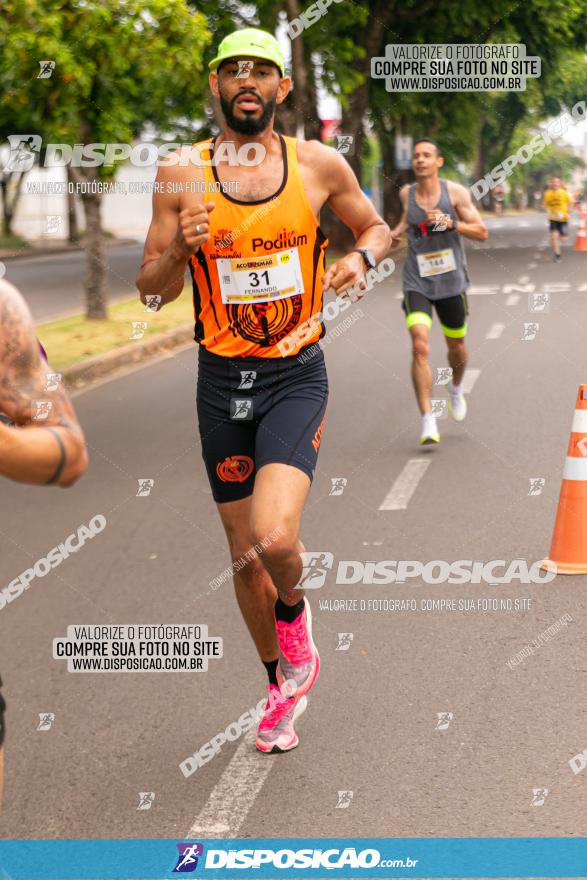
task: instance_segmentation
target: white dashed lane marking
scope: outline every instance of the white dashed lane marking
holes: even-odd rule
[[[252,730],[246,733],[220,778],[214,787],[205,805],[197,816],[186,835],[186,839],[204,837],[208,835],[219,835],[223,837],[236,837],[274,764],[274,759],[257,751],[254,745],[256,737],[256,732]]]
[[[470,369],[468,368],[465,373],[463,381],[463,393],[467,394],[471,393],[476,382],[482,370],[478,369]]]
[[[491,340],[500,338],[505,328],[505,324],[499,323],[493,323],[489,329],[485,337],[486,339]]]
[[[406,509],[419,483],[430,464],[430,459],[419,458],[408,460],[378,510],[401,510]]]

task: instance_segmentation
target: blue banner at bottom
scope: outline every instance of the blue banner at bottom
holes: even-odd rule
[[[587,877],[587,838],[533,838],[316,838],[177,840],[173,839],[129,840],[26,840],[0,841],[0,879],[5,880],[165,880],[178,877],[234,880],[241,877],[255,880],[285,878],[354,878],[366,880],[381,878],[544,878]]]

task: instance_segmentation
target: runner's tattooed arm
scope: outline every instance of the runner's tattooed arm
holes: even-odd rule
[[[30,312],[23,298],[14,286],[2,280],[0,284],[0,413],[15,424],[10,426],[0,419],[0,474],[20,482],[69,486],[85,472],[88,462],[85,440],[71,403],[64,389],[58,383],[56,390],[47,390],[47,373],[50,369],[41,358]]]

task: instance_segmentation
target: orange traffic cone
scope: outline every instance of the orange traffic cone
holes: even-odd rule
[[[587,251],[587,238],[586,215],[585,210],[582,205],[580,212],[579,228],[577,234],[575,245],[575,251]]]
[[[555,565],[559,574],[587,574],[587,384],[581,384],[579,388],[565,464],[561,489],[549,557],[540,565],[543,570],[553,569]]]

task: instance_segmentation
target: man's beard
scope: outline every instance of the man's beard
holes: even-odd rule
[[[233,109],[234,104],[238,98],[242,97],[242,93],[238,94],[230,101],[223,97],[222,93],[220,93],[220,100],[221,108],[227,124],[230,129],[240,134],[251,135],[258,135],[266,129],[275,112],[276,104],[276,96],[264,103],[259,96],[255,95],[255,98],[260,102],[262,109],[262,113],[260,117],[256,119],[252,117],[239,118],[234,114]]]

